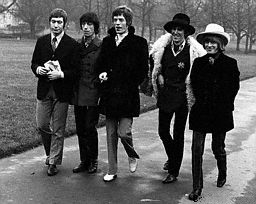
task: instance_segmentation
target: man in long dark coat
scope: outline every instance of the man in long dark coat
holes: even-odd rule
[[[195,102],[191,109],[189,120],[189,126],[192,131],[193,129],[192,152],[192,163],[193,185],[193,190],[189,196],[190,200],[196,201],[200,198],[203,187],[203,175],[202,166],[205,138],[207,133],[212,133],[212,150],[217,162],[218,172],[217,187],[221,187],[226,183],[227,170],[225,144],[226,131],[227,132],[234,128],[233,117],[234,103],[235,97],[239,89],[239,72],[236,60],[228,56],[223,53],[225,47],[230,40],[229,33],[224,32],[224,28],[216,24],[209,24],[204,32],[198,34],[197,39],[204,47],[208,53],[205,56],[195,59],[192,69],[191,76],[191,84],[195,99]]]
[[[128,156],[129,166],[131,172],[135,172],[137,165],[137,160],[139,156],[136,152],[133,146],[132,134],[131,130],[132,130],[133,117],[138,117],[140,112],[140,99],[138,87],[145,77],[148,70],[148,49],[147,42],[145,39],[134,34],[135,30],[132,25],[132,10],[125,6],[121,6],[112,12],[112,19],[114,26],[108,31],[109,35],[103,39],[101,50],[97,63],[97,68],[101,82],[101,96],[100,103],[101,113],[106,115],[107,144],[108,150],[108,161],[109,167],[108,172],[104,177],[104,182],[112,181],[116,178],[117,170],[117,153],[118,137],[120,137]]]

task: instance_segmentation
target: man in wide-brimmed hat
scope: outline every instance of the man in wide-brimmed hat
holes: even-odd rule
[[[164,26],[164,28],[168,33],[160,37],[154,44],[150,53],[154,60],[154,67],[152,73],[152,81],[155,94],[157,98],[157,105],[159,109],[159,121],[158,132],[163,144],[168,157],[168,159],[164,166],[164,170],[168,170],[168,175],[163,181],[163,183],[171,183],[177,180],[183,157],[184,141],[184,132],[189,108],[193,102],[193,97],[189,87],[189,76],[191,67],[195,58],[206,54],[206,52],[201,45],[195,39],[190,36],[195,33],[195,28],[190,23],[190,19],[186,14],[178,13],[173,17],[172,21],[167,22]],[[175,114],[173,133],[172,137],[170,134],[170,124],[174,114]]]
[[[234,128],[233,117],[234,103],[235,97],[239,89],[239,72],[236,59],[226,56],[223,52],[230,39],[229,34],[225,32],[223,27],[217,24],[212,23],[207,26],[205,31],[198,34],[197,39],[204,47],[207,52],[205,56],[196,59],[194,62],[191,73],[191,86],[195,98],[195,102],[191,109],[189,119],[189,128],[193,130],[192,149],[192,163],[193,185],[193,190],[189,195],[189,200],[197,201],[201,196],[203,185],[203,175],[202,166],[205,138],[207,133],[212,133],[212,150],[216,160],[218,169],[217,187],[222,187],[226,182],[227,170],[227,166],[225,146],[225,142],[226,132],[227,132]]]

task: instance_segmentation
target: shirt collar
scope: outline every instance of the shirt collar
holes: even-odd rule
[[[64,30],[63,32],[58,35],[58,36],[54,36],[52,32],[51,35],[51,40],[55,37],[56,37],[57,41],[56,44],[57,42],[57,46],[59,44],[61,40],[64,35]]]
[[[128,34],[128,32],[127,32],[121,35],[116,35],[115,39],[117,47],[121,42]]]
[[[180,44],[177,52],[174,51],[174,45],[173,40],[171,46],[173,54],[175,55],[173,56],[176,56],[183,50],[185,46],[186,40],[184,40],[183,43]]]

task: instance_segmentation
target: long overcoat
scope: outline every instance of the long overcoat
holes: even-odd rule
[[[191,80],[192,90],[194,94],[195,98],[195,102],[191,109],[189,120],[189,126],[191,130],[205,132],[205,133],[222,132],[226,132],[234,128],[233,116],[234,104],[235,97],[239,89],[239,72],[236,60],[221,53],[212,66],[209,61],[209,56],[208,54],[202,57],[195,59],[192,69],[191,76]]]
[[[100,112],[108,117],[135,117],[139,116],[140,110],[140,99],[138,87],[145,77],[148,71],[148,48],[146,39],[143,38],[134,34],[135,30],[134,27],[130,26],[128,34],[117,47],[115,39],[116,34],[115,29],[111,28],[108,33],[110,34],[103,39],[100,53],[96,64],[98,73],[107,72],[108,80],[100,85],[100,91],[101,95],[100,100]]]

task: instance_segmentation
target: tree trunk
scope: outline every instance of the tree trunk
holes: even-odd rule
[[[35,38],[35,22],[31,22],[29,23],[30,29],[30,36],[31,38]]]
[[[247,34],[246,37],[245,49],[244,53],[247,54],[248,54],[248,48],[249,40],[249,36]]]
[[[239,37],[237,37],[236,50],[236,51],[240,51],[240,44],[241,38]]]

